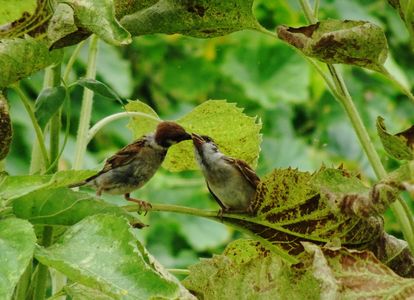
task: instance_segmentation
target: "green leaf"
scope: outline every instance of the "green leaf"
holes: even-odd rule
[[[383,118],[379,116],[377,119],[377,131],[382,143],[384,148],[388,154],[398,160],[414,160],[414,126],[412,126],[408,129],[402,132],[398,133],[394,135],[389,134],[386,129]]]
[[[39,125],[43,128],[54,114],[57,112],[62,105],[66,97],[66,88],[63,86],[57,86],[49,88],[43,89],[37,98],[35,104],[35,116],[38,121]]]
[[[380,72],[388,54],[388,47],[386,38],[382,28],[372,23],[366,21],[338,20],[325,20],[305,27],[295,28],[280,25],[277,29],[278,37],[295,47],[301,51],[307,56],[316,58],[326,63],[335,64],[341,63],[354,65],[378,71]]]
[[[163,0],[155,3],[151,6],[140,10],[133,14],[127,15],[121,19],[121,23],[133,36],[157,33],[164,33],[168,34],[179,33],[186,35],[205,38],[225,35],[235,31],[246,29],[256,29],[260,27],[252,12],[253,0],[232,1],[206,0],[185,1],[173,0]]]
[[[189,132],[195,132],[199,134],[211,136],[224,154],[240,159],[244,160],[252,166],[256,166],[260,150],[261,134],[260,136],[261,123],[257,121],[257,117],[249,117],[243,113],[243,109],[239,108],[233,103],[229,103],[224,100],[209,100],[198,106],[189,113],[176,121]],[[185,141],[171,147],[162,166],[168,170],[176,172],[186,170],[191,170],[198,169],[194,156],[193,146],[191,141]],[[152,132],[155,128],[154,123],[150,124],[149,122],[142,123],[131,120],[128,126],[133,132],[136,139],[144,133]],[[140,109],[141,103],[135,108],[130,105],[128,110],[136,111]]]
[[[50,65],[58,63],[61,61],[63,52],[60,50],[49,51],[48,45],[46,41],[38,40],[27,36],[24,38],[2,39],[0,42],[0,68],[2,71],[2,76],[0,76],[0,88],[5,87],[19,80],[28,76],[33,73]]]
[[[72,281],[100,291],[116,299],[127,299],[174,298],[179,295],[179,288],[177,284],[165,278],[146,262],[140,250],[140,246],[133,233],[126,219],[111,215],[95,215],[85,219],[70,228],[59,241],[49,248],[38,248],[35,253],[36,258],[42,263],[63,273]]]
[[[8,107],[8,103],[6,98],[0,90],[0,161],[4,159],[7,155],[10,149],[12,138],[13,133],[11,121]]]
[[[317,281],[311,277],[304,276],[304,278],[290,270],[286,264],[278,257],[271,252],[265,245],[253,240],[240,239],[235,241],[228,245],[222,255],[216,255],[209,259],[205,259],[189,268],[190,274],[183,282],[184,286],[188,289],[200,299],[311,299],[319,299],[319,294],[320,288]],[[298,284],[298,279],[303,279],[301,280]]]
[[[82,78],[75,82],[77,84],[81,86],[89,89],[102,96],[112,100],[116,100],[122,104],[122,100],[114,90],[104,83],[101,82],[95,79],[87,78]]]
[[[132,41],[130,33],[116,20],[113,0],[60,0],[61,3],[68,4],[74,11],[77,25],[94,33],[106,42],[116,46],[128,44]]]
[[[193,132],[212,137],[224,154],[246,161],[251,166],[256,167],[260,150],[261,137],[260,132],[262,126],[260,121],[258,122],[256,117],[249,117],[243,113],[243,109],[239,108],[233,103],[229,103],[224,100],[210,100],[203,103],[195,108],[185,116],[177,120],[177,123],[181,125],[189,132]],[[165,161],[162,166],[171,171],[179,171],[191,169],[198,169],[195,160],[193,146],[191,141],[186,141],[179,144],[172,146],[168,153]]]
[[[24,220],[13,218],[0,220],[0,266],[0,299],[11,299],[15,287],[21,276],[32,259],[36,241],[36,237],[32,225],[28,222]]]
[[[69,226],[75,224],[88,216],[104,213],[110,213],[132,219],[132,216],[121,208],[103,201],[88,194],[79,192],[75,192],[66,188],[54,188],[50,189],[41,189],[16,199],[13,202],[13,211],[16,216],[20,218],[29,220],[32,224],[45,225],[60,225]]]
[[[0,180],[0,200],[12,200],[25,195],[36,190],[47,188],[54,188],[66,186],[79,182],[96,173],[93,171],[62,171],[58,172],[53,175],[41,175],[19,176],[7,176],[2,180]]]

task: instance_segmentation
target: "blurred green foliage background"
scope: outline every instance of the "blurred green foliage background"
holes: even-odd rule
[[[342,108],[327,91],[321,78],[300,56],[280,41],[256,32],[239,32],[227,36],[210,39],[198,39],[177,35],[155,35],[136,38],[130,46],[118,48],[100,42],[99,47],[97,78],[106,83],[126,99],[138,99],[151,105],[163,119],[176,119],[207,99],[226,99],[244,108],[247,115],[259,117],[263,124],[263,143],[257,171],[261,177],[274,168],[296,167],[301,170],[316,171],[321,165],[336,166],[342,163],[350,170],[361,173],[366,182],[374,181],[374,175]],[[220,253],[228,242],[241,235],[226,226],[198,218],[169,213],[151,213],[141,219],[151,226],[136,233],[150,251],[167,267],[184,267],[197,261],[198,257],[209,257],[214,253]],[[394,169],[399,164],[386,155],[381,146],[375,130],[375,120],[378,115],[383,116],[391,132],[401,131],[414,122],[413,104],[382,76],[359,68],[343,67],[345,79],[359,111],[388,170]],[[414,81],[414,61],[406,29],[398,14],[384,0],[321,0],[319,19],[331,18],[368,20],[381,26],[385,31],[389,42],[390,54],[387,65],[400,80],[411,86]],[[219,208],[209,195],[200,172],[171,173],[161,170],[145,187],[135,193],[136,197],[155,203],[169,203],[209,209]],[[12,150],[6,161],[6,170],[12,175],[27,174],[34,135],[30,121],[16,95],[10,92],[9,96],[14,130]],[[105,127],[89,145],[85,168],[98,170],[106,158],[132,140],[132,134],[126,127],[127,120],[119,120]],[[301,26],[306,24],[297,1],[256,0],[255,15],[263,26],[273,31],[277,25]],[[69,169],[72,162],[82,94],[81,88],[76,88],[71,94],[72,111],[70,137],[60,165],[60,169]],[[109,115],[124,110],[119,103],[95,95],[92,124]],[[43,71],[23,80],[24,91],[34,100],[42,87]],[[84,76],[87,50],[85,45],[71,75],[71,81]],[[386,212],[386,230],[401,237],[393,216]],[[122,197],[104,196],[109,201],[125,205]],[[72,47],[65,50],[66,62],[73,51]]]

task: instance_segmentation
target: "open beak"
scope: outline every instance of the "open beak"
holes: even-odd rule
[[[191,136],[192,136],[192,140],[194,145],[197,149],[197,150],[201,150],[201,146],[205,143],[205,140],[199,135],[195,133],[192,133]]]

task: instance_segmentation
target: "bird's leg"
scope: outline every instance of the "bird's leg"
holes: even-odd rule
[[[138,204],[139,206],[139,212],[141,212],[141,209],[145,211],[144,216],[147,214],[148,210],[152,208],[152,205],[148,202],[141,200],[130,197],[130,193],[125,193],[127,194],[124,194],[125,199],[128,201],[134,202]]]

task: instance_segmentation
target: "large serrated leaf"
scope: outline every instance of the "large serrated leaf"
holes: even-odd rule
[[[0,271],[0,299],[11,299],[15,287],[19,279],[32,259],[36,241],[36,237],[32,225],[27,221],[14,218],[0,220]]]
[[[118,45],[116,46],[128,44],[132,41],[130,33],[116,20],[115,15],[114,5],[112,0],[60,0],[60,2],[70,5],[74,11],[76,20],[80,27],[84,28],[94,33],[109,44]]]
[[[336,241],[349,247],[366,249],[383,234],[383,222],[377,211],[370,211],[367,215],[359,216],[358,212],[366,212],[365,206],[356,211],[350,203],[362,199],[369,208],[375,205],[378,196],[382,200],[384,190],[386,195],[395,189],[385,184],[370,188],[364,187],[362,183],[357,183],[356,178],[348,178],[349,174],[342,170],[332,169],[323,169],[313,175],[288,168],[284,170],[275,170],[270,174],[263,178],[257,189],[257,195],[251,206],[254,216],[232,217],[224,217],[222,221],[242,228],[253,235],[270,243],[272,249],[287,261],[291,263],[297,263],[302,255],[304,250],[301,242],[308,241],[318,244],[322,244]],[[397,193],[392,193],[394,201]],[[326,178],[334,178],[327,182]],[[381,209],[385,206],[381,201]]]
[[[0,200],[7,200],[9,201],[25,195],[31,192],[41,189],[67,186],[74,183],[79,182],[96,173],[93,171],[62,171],[58,172],[53,175],[41,175],[19,176],[6,176],[0,180]]]
[[[253,240],[247,240],[241,239],[235,241],[228,245],[222,255],[216,255],[209,259],[205,259],[189,268],[190,274],[183,282],[184,286],[195,294],[200,299],[261,299],[265,300],[270,299],[319,299],[319,284],[315,279],[311,278],[303,279],[299,284],[295,285],[295,283],[300,276],[294,274],[282,260],[267,249],[265,245]]]
[[[380,138],[384,148],[389,155],[399,160],[414,160],[414,126],[412,126],[406,130],[402,132],[392,135],[387,132],[384,122],[384,120],[382,117],[378,117],[376,127],[377,125],[377,132]]]
[[[87,218],[71,227],[57,243],[47,249],[38,248],[35,253],[35,257],[44,264],[54,268],[66,275],[70,280],[100,291],[116,299],[174,298],[179,296],[179,288],[177,284],[165,278],[159,273],[146,263],[139,249],[137,241],[126,219],[111,215],[96,215]]]
[[[279,38],[280,38],[303,52],[307,56],[314,57],[326,63],[335,64],[341,63],[355,65],[375,70],[380,72],[388,54],[388,47],[386,38],[382,28],[372,23],[366,21],[338,20],[325,20],[308,26],[297,28],[293,28],[285,26],[279,26],[277,30]]]
[[[3,39],[0,42],[0,70],[2,70],[2,76],[0,76],[0,88],[5,87],[39,70],[53,64],[59,63],[62,58],[63,51],[58,50],[49,51],[48,45],[46,41],[34,39],[30,37],[24,37],[26,38]]]
[[[186,287],[201,299],[344,299],[411,299],[414,294],[414,280],[410,278],[403,278],[397,275],[393,271],[383,264],[370,251],[359,251],[342,248],[321,247],[309,242],[303,243],[306,251],[300,264],[293,266],[286,265],[263,244],[253,240],[236,240],[227,246],[222,255],[215,255],[209,259],[205,259],[189,268],[190,274],[183,282]]]
[[[60,225],[69,226],[75,224],[81,220],[88,216],[105,213],[109,213],[120,216],[129,217],[128,213],[119,207],[105,202],[86,193],[76,192],[66,188],[54,188],[38,190],[14,200],[13,203],[13,211],[16,216],[20,218],[29,220],[32,224],[49,225]]]
[[[148,7],[142,9],[121,19],[121,23],[133,36],[157,33],[166,33],[168,34],[179,33],[196,37],[201,37],[205,38],[225,35],[235,31],[246,29],[256,29],[260,27],[252,11],[253,0],[230,1],[210,0],[178,1],[180,0],[161,0]]]
[[[249,117],[243,113],[243,109],[239,108],[233,103],[229,103],[224,100],[209,100],[198,106],[186,115],[175,121],[188,131],[210,136],[215,140],[221,151],[227,155],[244,160],[255,168],[259,156],[261,137],[260,133],[261,123],[257,121],[257,117]],[[171,171],[193,170],[198,168],[194,156],[193,146],[191,141],[185,141],[171,147],[163,164],[163,167]],[[134,135],[137,139],[144,133],[153,131],[155,127],[155,123],[151,121],[141,122],[144,118],[134,119],[130,121],[129,128],[133,130]],[[142,111],[154,116],[157,116],[146,108],[142,108],[142,104],[128,104],[127,109],[133,111]]]

